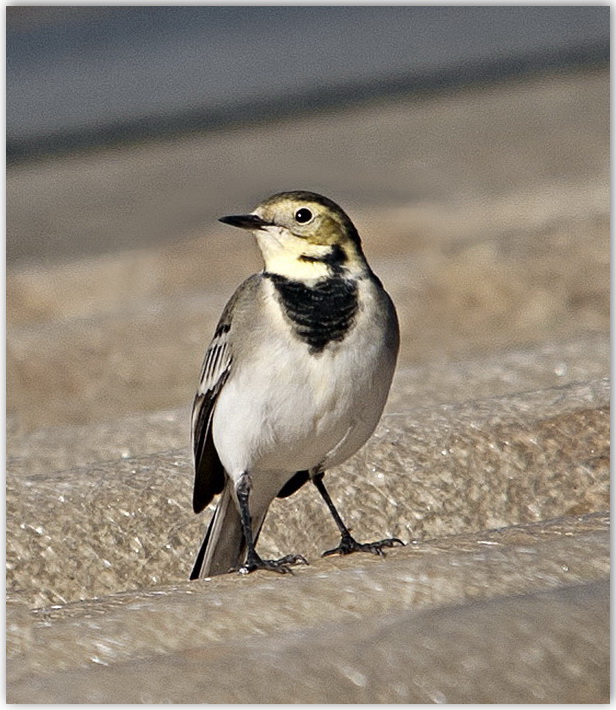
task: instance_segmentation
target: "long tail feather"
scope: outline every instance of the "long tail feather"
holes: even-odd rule
[[[230,485],[227,484],[221,496],[196,559],[190,578],[194,579],[223,574],[240,565],[243,560],[245,549],[245,539],[242,529],[240,516],[231,494]]]

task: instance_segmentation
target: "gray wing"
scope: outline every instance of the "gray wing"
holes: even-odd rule
[[[255,274],[241,284],[228,302],[219,321],[213,338],[206,352],[201,372],[199,384],[193,405],[192,416],[192,444],[195,472],[195,480],[193,496],[193,508],[196,513],[200,512],[207,506],[214,496],[223,490],[225,483],[225,472],[214,445],[211,426],[213,414],[218,396],[233,369],[233,332],[232,319],[239,319],[239,329],[250,327],[242,317],[246,305],[256,300],[263,278],[261,274]]]
[[[228,376],[232,365],[231,347],[229,342],[230,320],[230,303],[225,310],[206,353],[201,372],[199,386],[194,400],[192,414],[192,444],[195,473],[195,481],[193,495],[193,509],[197,514],[204,509],[216,494],[223,490],[225,479],[224,469],[214,446],[211,428],[211,422],[216,399]]]

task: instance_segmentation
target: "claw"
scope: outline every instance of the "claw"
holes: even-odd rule
[[[381,556],[386,556],[382,548],[387,547],[393,547],[397,544],[401,546],[406,545],[399,538],[389,538],[377,542],[367,543],[358,543],[351,535],[347,536],[342,536],[341,541],[339,546],[330,550],[325,551],[322,555],[323,557],[336,554],[345,555],[358,551],[367,552]]]
[[[249,558],[243,566],[238,569],[238,573],[245,575],[259,569],[267,570],[283,574],[294,574],[290,566],[300,564],[309,565],[308,561],[301,555],[288,555],[276,560],[264,560],[255,554],[253,557]]]

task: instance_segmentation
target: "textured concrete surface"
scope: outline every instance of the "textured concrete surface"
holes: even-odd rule
[[[35,613],[9,607],[8,672],[12,680],[8,702],[234,702],[439,702],[535,702],[605,702],[609,696],[609,535],[604,517],[591,516],[474,537],[444,549],[400,549],[384,560],[372,558],[329,560],[285,578],[247,580],[233,576],[119,597]]]
[[[327,475],[328,487],[347,523],[362,540],[396,536],[408,541],[607,509],[609,505],[609,386],[605,379],[506,397],[386,414],[372,439],[356,456]],[[34,605],[62,603],[126,589],[136,589],[185,579],[208,518],[194,516],[190,506],[192,474],[189,452],[183,449],[134,459],[112,460],[62,472],[7,476],[7,541],[8,589],[20,592]],[[265,555],[303,554],[312,560],[337,541],[336,527],[312,486],[306,486],[290,500],[275,501],[263,529],[260,548]]]
[[[397,610],[449,606],[487,597],[511,595],[602,579],[609,568],[609,517],[604,514],[592,514],[420,542],[390,552],[385,560],[371,556],[327,558],[297,570],[293,578],[264,575],[248,579],[235,575],[217,577],[195,584],[184,581],[167,586],[113,594],[100,599],[29,610],[17,596],[9,596],[11,626],[8,641],[8,657],[24,659],[31,671],[41,672],[95,663],[109,664],[143,654],[150,655],[203,643],[220,643],[256,635],[277,633],[282,626],[290,632],[308,626],[321,626]],[[296,595],[300,595],[303,603],[293,606]],[[105,638],[117,640],[105,646]],[[139,629],[147,629],[147,634],[135,633]]]
[[[7,179],[9,244],[28,234],[47,242],[41,257],[25,261],[9,248],[7,330],[7,698],[12,702],[608,702],[609,698],[607,579],[609,575],[609,143],[607,71],[540,78],[423,100],[402,101],[280,124],[9,168]],[[411,543],[382,559],[365,555],[322,559],[319,554],[337,542],[336,528],[311,486],[272,506],[260,542],[263,554],[303,553],[311,564],[292,575],[231,575],[191,584],[185,580],[211,511],[195,517],[190,508],[192,477],[188,452],[188,412],[204,348],[224,302],[238,283],[260,265],[253,244],[215,226],[214,217],[247,207],[267,193],[300,185],[330,194],[348,207],[363,235],[368,256],[399,306],[403,353],[385,415],[372,440],[349,462],[328,474],[329,487],[345,519],[360,540],[396,535]]]

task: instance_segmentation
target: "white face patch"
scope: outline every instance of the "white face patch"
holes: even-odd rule
[[[264,228],[254,233],[265,263],[265,270],[270,273],[278,274],[294,280],[309,280],[325,278],[329,275],[329,270],[326,264],[319,261],[304,261],[301,256],[308,256],[318,259],[327,255],[331,249],[331,246],[313,244],[304,239],[295,236],[283,227],[273,225]]]

